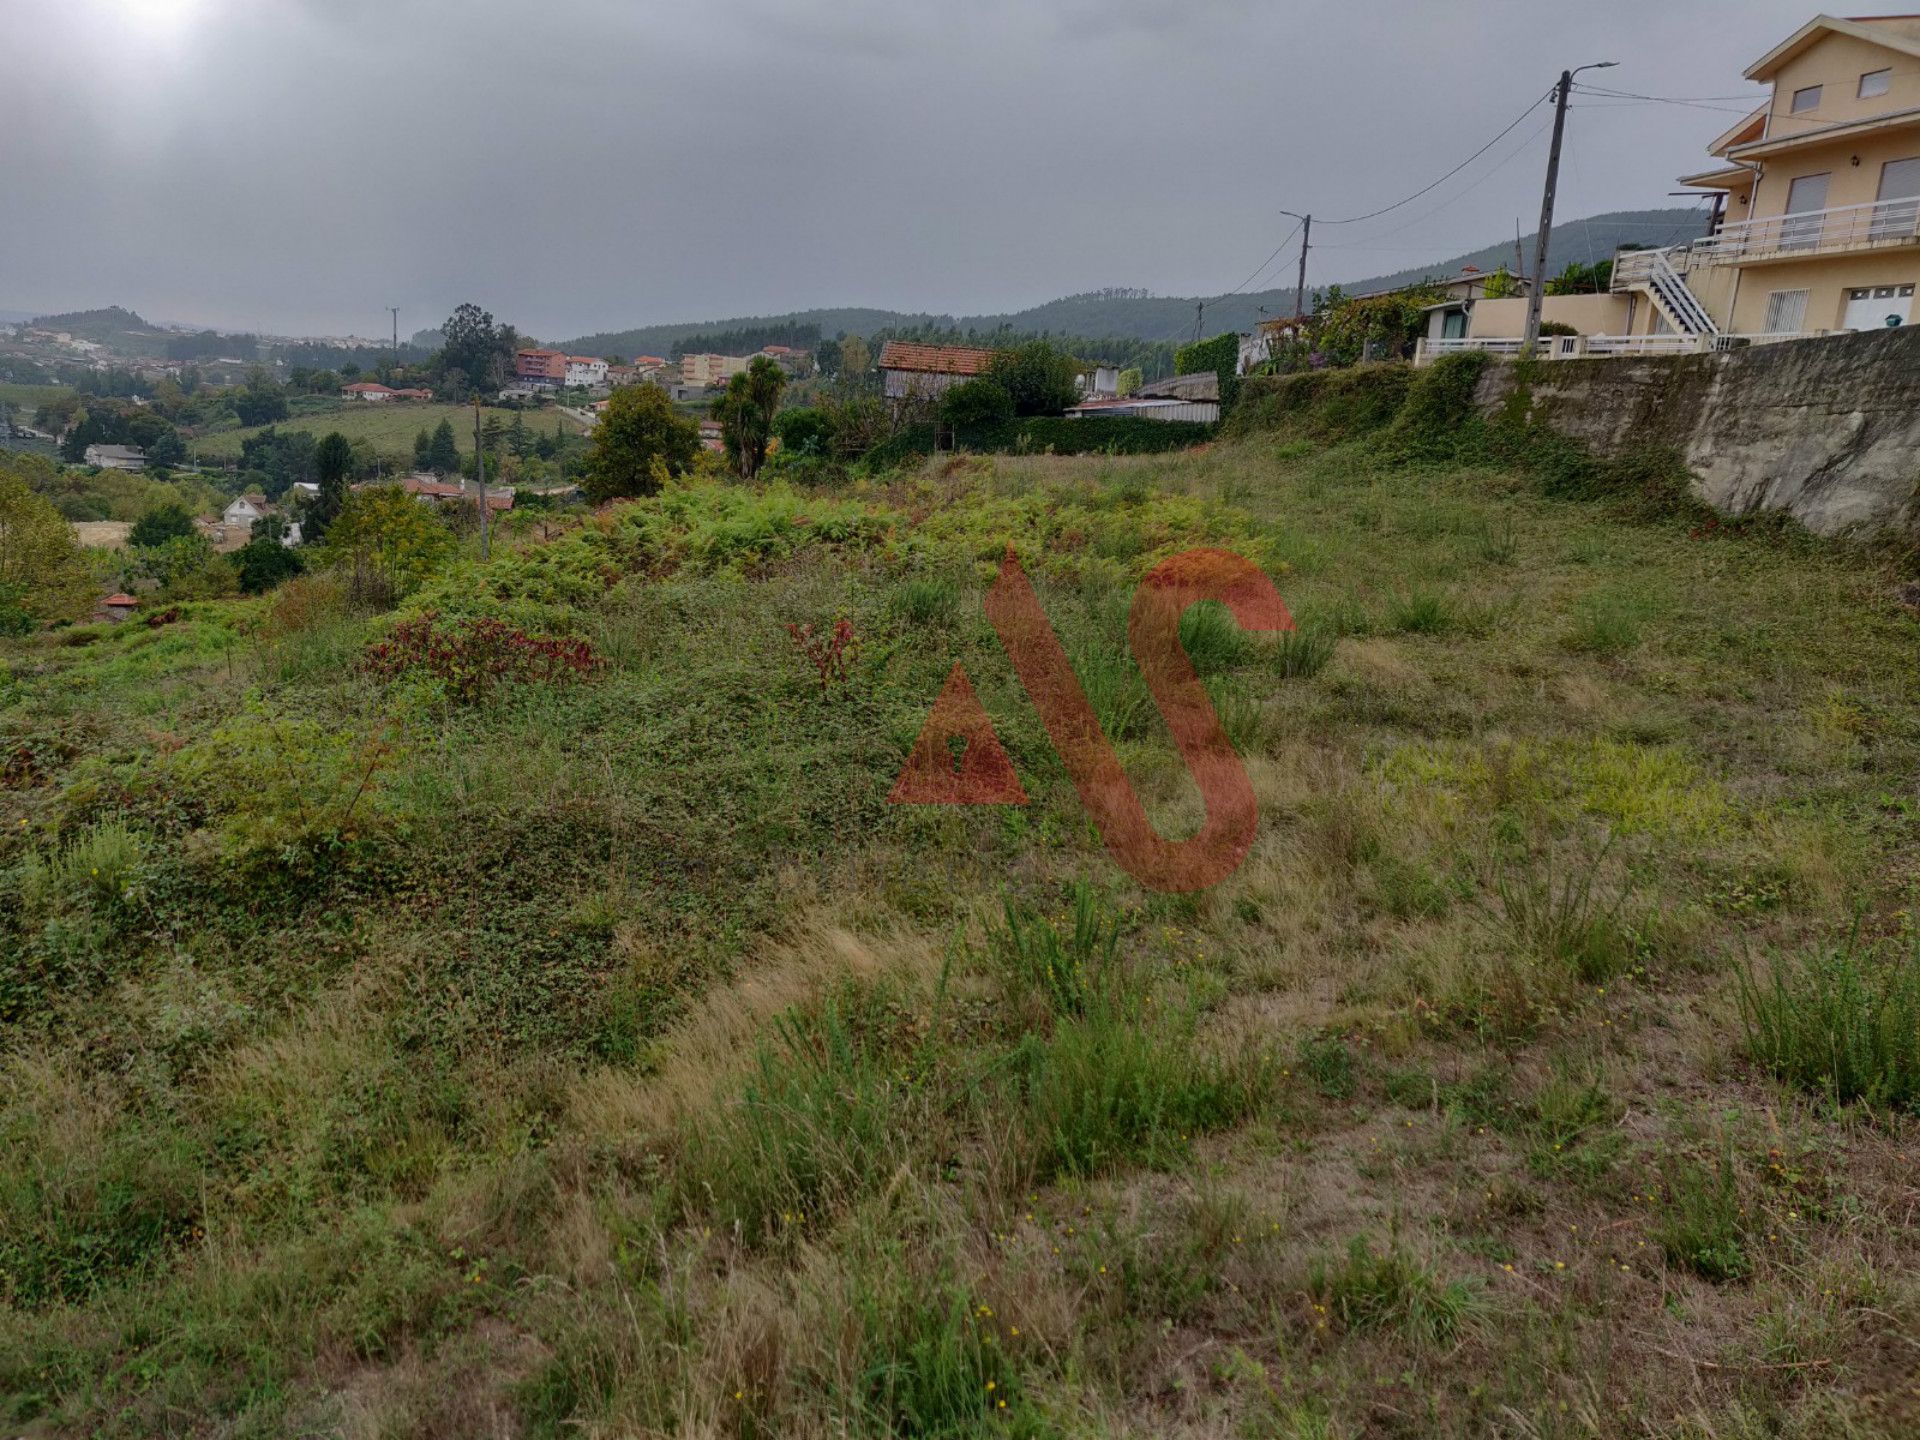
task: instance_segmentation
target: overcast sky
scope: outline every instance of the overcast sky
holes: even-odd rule
[[[0,0],[0,309],[60,309],[120,303],[154,318],[285,332],[384,334],[391,303],[408,334],[470,298],[544,339],[629,326],[843,304],[958,313],[998,312],[1105,285],[1204,295],[1238,287],[1293,226],[1281,210],[1354,217],[1414,192],[1478,148],[1547,91],[1562,66],[1617,59],[1595,84],[1737,109],[1743,68],[1814,13],[1801,0],[676,0]],[[1368,223],[1317,227],[1310,282],[1359,278],[1472,249],[1534,223],[1547,141],[1545,107],[1430,197]],[[1598,101],[1571,113],[1559,215],[1659,206],[1735,115],[1699,106]],[[1291,281],[1284,258],[1257,285]]]

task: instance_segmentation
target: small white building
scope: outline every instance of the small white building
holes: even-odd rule
[[[1110,364],[1098,363],[1078,377],[1082,399],[1118,398],[1120,367]]]
[[[144,470],[147,463],[145,452],[138,447],[97,444],[87,446],[83,455],[84,463],[104,469],[133,472]]]
[[[386,386],[373,382],[357,382],[342,387],[342,395],[351,400],[355,399],[367,402],[388,402],[393,400],[398,392]]]
[[[241,495],[230,502],[223,512],[222,522],[225,526],[249,528],[254,522],[276,512],[276,508],[261,494],[256,492]]]
[[[604,359],[594,357],[568,356],[566,362],[566,385],[583,387],[590,389],[605,386],[607,382],[608,364]]]

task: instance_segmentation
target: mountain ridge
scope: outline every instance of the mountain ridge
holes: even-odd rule
[[[1247,331],[1265,315],[1293,313],[1296,287],[1288,287],[1210,296],[1152,296],[1143,292],[1116,289],[1082,292],[1016,311],[967,316],[866,307],[822,307],[773,315],[737,316],[694,322],[661,323],[594,333],[555,343],[574,354],[668,354],[674,341],[755,325],[818,323],[825,338],[844,332],[869,337],[880,329],[936,327],[964,332],[1008,329],[1023,333],[1161,341],[1192,339],[1197,306],[1204,306],[1204,332]],[[1621,244],[1671,245],[1700,235],[1708,219],[1698,207],[1673,207],[1653,210],[1605,212],[1555,225],[1548,269],[1556,274],[1570,261],[1608,256]],[[1460,255],[1340,284],[1350,294],[1456,275],[1467,264],[1488,271],[1513,261],[1514,241],[1503,240]],[[1530,260],[1534,235],[1519,240]]]

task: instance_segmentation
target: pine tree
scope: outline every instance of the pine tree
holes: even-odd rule
[[[456,439],[450,420],[443,419],[432,434],[427,457],[427,468],[438,474],[450,474],[460,470],[460,457]]]

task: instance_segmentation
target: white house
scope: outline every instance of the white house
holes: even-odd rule
[[[398,392],[386,386],[373,382],[357,382],[342,387],[342,395],[349,399],[356,399],[367,402],[387,402],[393,400]]]
[[[590,388],[607,385],[608,363],[603,359],[594,357],[568,356],[566,362],[566,385]]]
[[[1088,399],[1118,397],[1120,369],[1117,365],[1098,363],[1078,377],[1082,397]]]
[[[134,472],[143,470],[147,463],[144,451],[137,447],[97,444],[87,446],[83,455],[84,463],[104,469]]]
[[[276,512],[274,506],[262,495],[256,492],[242,495],[232,500],[222,513],[223,524],[230,527],[250,527],[257,520]]]

